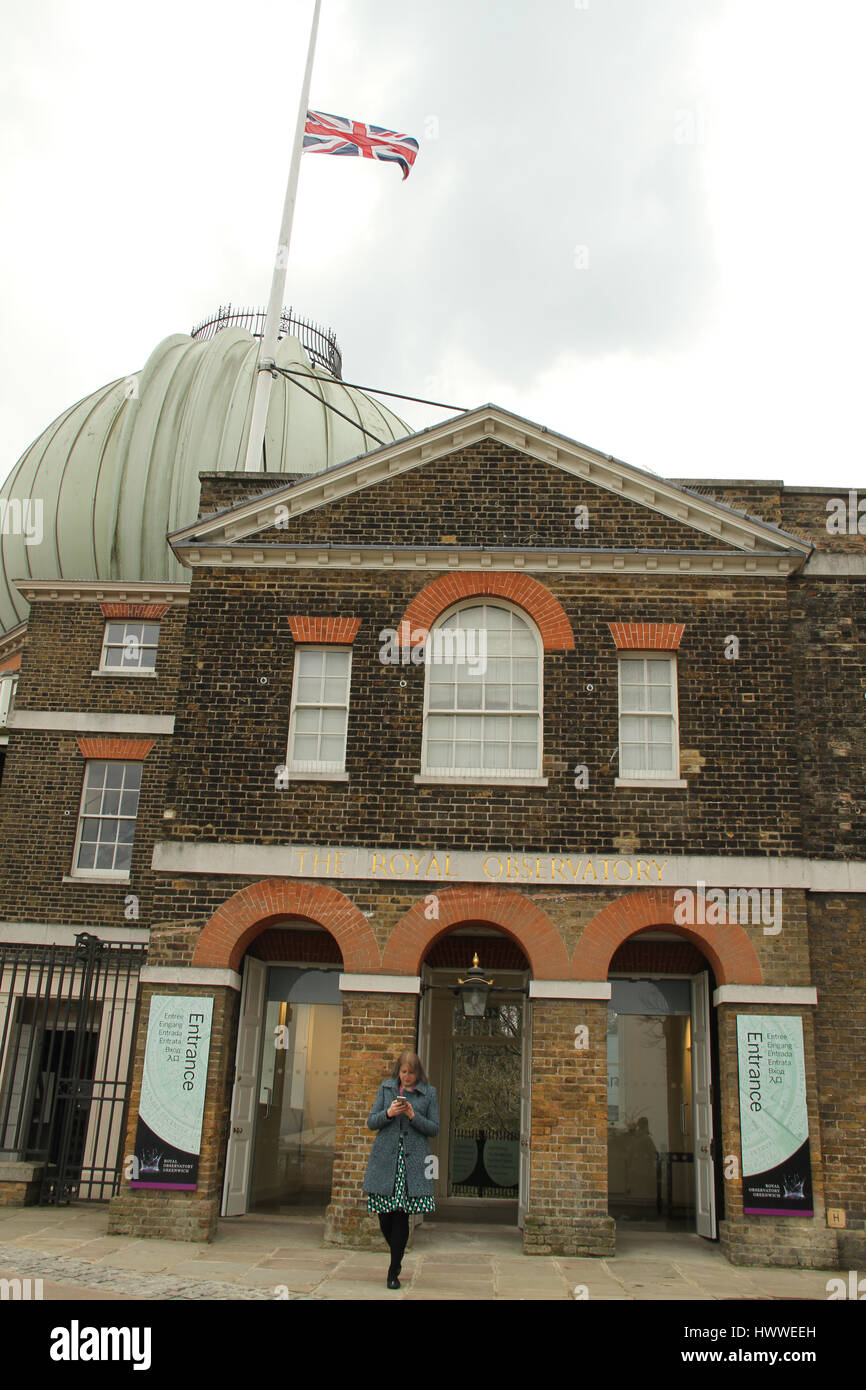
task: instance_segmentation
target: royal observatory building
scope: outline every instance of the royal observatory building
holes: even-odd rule
[[[45,428],[0,488],[0,1204],[107,1202],[110,1232],[209,1241],[221,1219],[314,1212],[327,1243],[382,1244],[360,1190],[372,1137],[365,1123],[377,1087],[403,1049],[417,1050],[441,1100],[433,1220],[519,1226],[528,1254],[611,1255],[621,1221],[718,1240],[731,1262],[852,1269],[866,1260],[866,500],[846,490],[749,480],[735,460],[728,479],[703,479],[698,439],[691,479],[664,479],[489,403],[417,432],[360,388],[345,383],[334,334],[285,313],[259,471],[244,469],[262,316],[227,308],[192,333],[165,337],[141,369],[93,393]]]

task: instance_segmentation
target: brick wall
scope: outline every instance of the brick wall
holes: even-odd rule
[[[535,1000],[532,1007],[532,1060],[530,1161],[530,1203],[524,1226],[525,1251],[532,1254],[585,1255],[613,1255],[615,1226],[608,1214],[607,1167],[607,1045],[606,1004],[601,1001],[571,1001]]]
[[[810,935],[813,975],[818,993],[818,1005],[815,1015],[815,1037],[820,1120],[823,1140],[827,1207],[843,1209],[847,1226],[838,1232],[842,1268],[866,1265],[866,1056],[866,901],[862,895],[811,895],[809,901]]]
[[[836,1234],[827,1228],[822,1135],[818,1102],[818,1082],[815,1052],[814,1018],[812,1010],[782,1005],[759,1005],[749,1006],[724,1004],[717,1007],[722,1129],[719,1160],[725,1168],[732,1156],[735,1161],[724,1183],[725,1219],[719,1225],[720,1245],[732,1263],[740,1265],[774,1265],[824,1269],[836,1267],[838,1257]],[[742,1164],[738,1077],[737,1018],[738,1014],[802,1016],[814,1209],[815,1217],[743,1216]]]
[[[188,626],[190,684],[176,717],[177,776],[168,794],[177,814],[169,835],[183,839],[290,840],[295,843],[379,844],[386,825],[389,842],[466,848],[577,847],[598,852],[614,848],[614,838],[626,832],[657,851],[756,854],[800,852],[799,793],[789,774],[797,755],[784,584],[734,579],[707,586],[671,578],[650,581],[636,598],[633,581],[562,576],[547,583],[573,622],[578,650],[544,655],[545,788],[418,786],[425,668],[381,663],[379,631],[396,625],[423,581],[412,574],[294,575],[218,570],[195,576]],[[615,789],[618,724],[617,654],[607,623],[619,619],[686,623],[678,660],[680,737],[688,789]],[[346,783],[296,782],[275,791],[276,770],[286,759],[294,648],[287,617],[306,613],[312,616],[357,616],[362,622],[354,643]],[[574,768],[580,762],[589,768],[589,789],[575,791]],[[725,637],[739,635],[740,658],[724,658]],[[230,636],[243,633],[241,648]]]
[[[335,1160],[331,1201],[326,1214],[326,1239],[329,1243],[375,1249],[385,1249],[377,1218],[368,1214],[361,1186],[375,1135],[365,1124],[380,1084],[388,1078],[401,1051],[416,1049],[416,995],[350,992],[343,996],[343,1006],[335,1146]]]
[[[796,760],[803,807],[803,841],[806,851],[819,857],[866,858],[866,602],[866,576],[844,580],[800,580],[793,586],[790,599],[792,648],[798,655],[792,669],[799,728]],[[861,538],[861,552],[866,548],[866,538]]]
[[[130,1083],[125,1155],[133,1156],[142,1080],[150,1001],[155,994],[174,994],[197,998],[211,997],[214,1001],[197,1189],[194,1193],[132,1188],[125,1180],[119,1195],[110,1202],[108,1233],[192,1241],[212,1241],[221,1203],[236,1050],[239,995],[231,988],[204,989],[177,985],[163,986],[141,985],[135,1051]]]

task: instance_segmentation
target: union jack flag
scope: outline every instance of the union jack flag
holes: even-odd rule
[[[303,152],[357,156],[397,163],[403,168],[403,180],[407,177],[418,153],[419,147],[417,140],[404,134],[321,112],[307,111],[303,147]]]

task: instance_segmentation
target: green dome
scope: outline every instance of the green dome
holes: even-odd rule
[[[170,552],[165,536],[197,517],[200,472],[243,472],[259,343],[246,328],[229,325],[205,341],[181,333],[167,337],[153,351],[141,372],[103,387],[66,411],[27,449],[0,490],[2,531],[0,538],[0,634],[25,621],[29,608],[12,584],[20,579],[184,581],[190,577]],[[312,474],[411,433],[411,427],[359,390],[346,386],[322,366],[313,366],[299,339],[288,335],[277,344],[276,363],[315,376],[301,384],[280,375],[273,379],[265,440],[263,472]],[[30,502],[31,535],[42,502],[42,542],[28,545],[17,520],[16,502]],[[369,435],[325,406],[325,401],[369,431]]]

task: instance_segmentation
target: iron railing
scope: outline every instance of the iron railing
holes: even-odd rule
[[[342,380],[342,357],[334,332],[296,314],[290,308],[281,312],[278,339],[290,335],[298,338],[313,361],[326,369],[338,380]],[[203,321],[191,330],[191,337],[196,340],[206,340],[212,338],[224,328],[231,325],[245,328],[255,337],[261,338],[264,333],[266,311],[262,309],[234,308],[230,304],[219,308],[217,314]]]
[[[0,943],[0,1157],[44,1164],[40,1203],[57,1204],[77,1200],[105,1200],[119,1191],[139,971],[147,957],[144,943],[105,942],[87,933],[78,933],[73,946]]]

